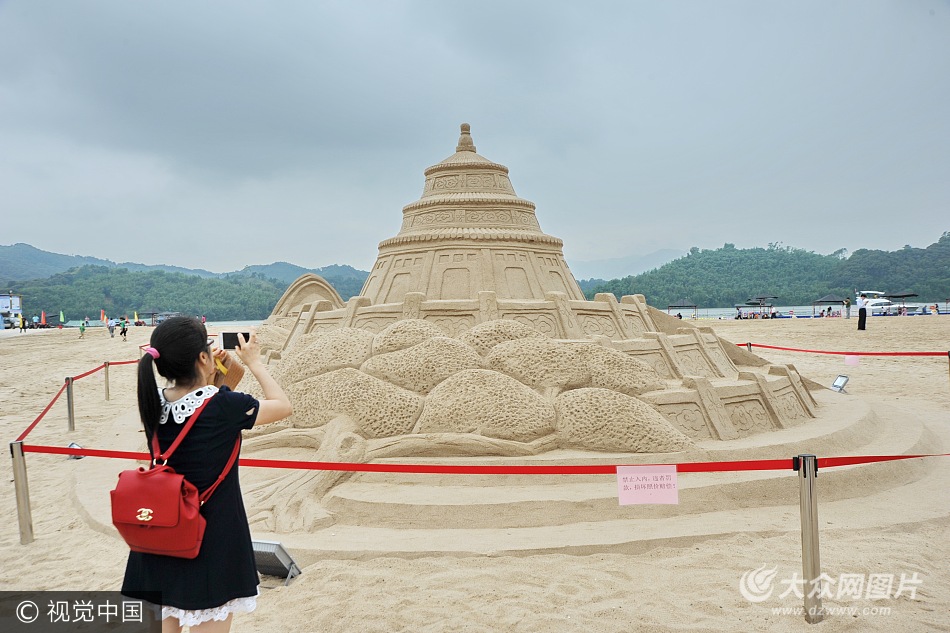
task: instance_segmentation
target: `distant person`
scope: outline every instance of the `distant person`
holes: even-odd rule
[[[129,324],[127,317],[123,317],[120,324],[120,335],[123,341],[127,341],[128,324]]]
[[[851,313],[851,303],[850,298],[846,297],[843,302],[845,314],[845,319],[850,319]]]
[[[741,308],[739,308],[738,306],[736,307],[737,313],[735,319],[740,320],[742,319],[742,315]]]
[[[110,318],[107,323],[108,330],[112,339],[115,335],[116,321],[114,318]]]
[[[858,309],[858,324],[857,329],[860,331],[866,330],[867,308],[867,297],[865,294],[861,294],[857,300],[856,305]]]
[[[20,332],[23,333],[26,331],[27,327],[27,321],[21,314],[20,317]]]
[[[676,316],[677,316],[678,319],[682,320],[683,317],[682,314],[678,312]]]
[[[89,321],[90,321],[88,316],[87,315],[84,319],[84,322],[87,327],[89,326]]]
[[[827,317],[831,317],[832,315],[832,309],[830,305],[827,309]]]
[[[202,315],[201,318],[201,322],[204,326],[206,323],[206,319],[205,315]]]
[[[86,330],[86,326],[85,322],[80,322],[79,329],[80,334],[78,338],[83,339]]]

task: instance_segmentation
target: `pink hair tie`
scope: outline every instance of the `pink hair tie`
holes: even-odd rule
[[[158,350],[153,347],[146,347],[144,351],[144,353],[145,353],[149,355],[154,359],[155,359],[159,358],[160,354]]]

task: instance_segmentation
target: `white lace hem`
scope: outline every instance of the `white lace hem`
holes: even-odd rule
[[[159,423],[164,425],[168,420],[169,414],[171,414],[176,424],[183,424],[187,418],[191,416],[203,402],[209,399],[218,392],[218,388],[212,385],[208,385],[195,390],[187,394],[181,398],[173,402],[169,402],[165,398],[163,389],[159,388],[159,393],[162,406],[162,411]]]
[[[225,621],[231,614],[242,613],[250,613],[256,609],[257,596],[236,598],[216,608],[197,610],[185,610],[174,607],[162,606],[162,619],[174,617],[178,619],[180,626],[196,626],[204,622],[213,620],[218,621]]]

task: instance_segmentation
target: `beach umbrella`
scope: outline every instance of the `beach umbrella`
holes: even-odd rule
[[[46,325],[47,321],[46,320],[46,315],[45,311],[42,311],[41,314],[41,322],[40,320],[41,325]]]

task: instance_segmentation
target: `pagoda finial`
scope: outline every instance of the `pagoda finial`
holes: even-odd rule
[[[461,133],[458,144],[456,148],[456,152],[468,151],[469,152],[476,152],[476,148],[473,142],[470,132],[470,125],[467,123],[461,123]]]

